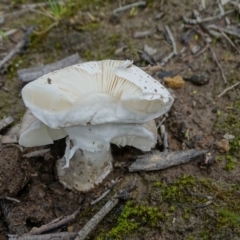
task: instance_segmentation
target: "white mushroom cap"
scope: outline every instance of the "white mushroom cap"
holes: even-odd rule
[[[133,65],[130,60],[124,61],[106,60],[104,61],[83,63],[71,66],[48,74],[26,85],[22,91],[22,96],[25,104],[36,117],[51,128],[69,127],[73,126],[91,124],[93,125],[105,123],[141,123],[146,122],[163,114],[169,110],[173,102],[173,99],[167,90],[156,80],[139,68]]]
[[[56,140],[63,138],[68,135],[61,129],[52,129],[47,126],[44,124],[39,120],[28,110],[25,114],[22,121],[19,138],[19,144],[26,147],[40,146],[45,145],[51,144]]]

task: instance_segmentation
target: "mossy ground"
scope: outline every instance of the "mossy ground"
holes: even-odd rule
[[[156,206],[151,206],[150,201],[140,202],[136,200],[131,200],[127,202],[120,208],[121,212],[117,214],[111,214],[107,217],[112,227],[108,230],[105,228],[98,232],[96,239],[100,240],[105,239],[131,239],[131,236],[146,237],[148,232],[154,230],[161,233],[167,230],[172,231],[181,232],[183,237],[178,239],[204,239],[208,240],[213,239],[212,236],[218,236],[220,240],[227,236],[240,237],[240,217],[239,213],[240,209],[239,190],[239,186],[234,184],[224,184],[221,182],[216,182],[209,178],[197,178],[191,175],[186,174],[169,184],[162,182],[153,182],[150,189],[149,198],[158,192],[159,196]]]

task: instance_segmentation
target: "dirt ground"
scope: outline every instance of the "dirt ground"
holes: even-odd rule
[[[134,182],[137,187],[131,192],[129,200],[123,200],[106,216],[87,239],[150,239],[155,240],[240,239],[240,167],[239,163],[240,129],[240,98],[238,85],[219,98],[218,95],[225,89],[240,81],[239,37],[228,33],[229,39],[225,38],[220,30],[220,38],[205,29],[209,23],[226,29],[227,21],[225,17],[201,24],[185,24],[183,17],[196,19],[193,15],[193,10],[199,10],[202,19],[220,14],[218,1],[206,1],[206,8],[201,10],[201,1],[193,0],[178,1],[172,0],[164,1],[150,0],[145,6],[133,7],[114,15],[113,10],[136,1],[66,1],[62,7],[58,6],[57,12],[47,6],[22,13],[25,4],[34,3],[26,0],[5,1],[0,0],[0,10],[6,17],[0,27],[0,51],[2,60],[21,39],[27,27],[34,25],[35,29],[24,47],[17,55],[4,65],[0,81],[0,119],[10,115],[14,118],[14,124],[0,133],[3,135],[9,134],[9,128],[19,124],[26,109],[21,99],[20,91],[24,84],[17,76],[17,70],[24,68],[34,67],[54,62],[77,52],[83,61],[110,59],[132,59],[135,65],[142,67],[159,64],[172,52],[171,40],[166,36],[164,26],[168,26],[176,42],[177,54],[164,64],[161,71],[155,73],[154,77],[164,84],[163,75],[170,76],[180,75],[186,83],[179,88],[168,88],[175,99],[174,103],[164,122],[168,135],[170,151],[192,149],[207,149],[211,155],[208,160],[202,159],[182,165],[159,171],[130,173],[127,168],[141,152],[130,147],[119,149],[113,146],[114,170],[100,186],[90,193],[78,193],[65,189],[58,181],[54,164],[64,153],[64,140],[57,141],[54,145],[45,146],[51,150],[41,157],[26,158],[22,155],[40,148],[24,149],[22,153],[17,145],[2,145],[0,152],[0,239],[6,239],[7,234],[21,235],[28,232],[34,227],[39,227],[61,216],[66,216],[81,208],[80,212],[74,221],[63,227],[61,231],[78,232],[108,200],[121,189]],[[111,186],[111,181],[121,176],[121,180],[105,198],[95,205],[89,205]],[[240,36],[239,9],[226,16]],[[158,54],[162,54],[156,62],[143,51],[146,44],[156,50]],[[135,33],[153,30],[149,36],[135,38]],[[225,4],[225,11],[236,9],[232,4]],[[11,29],[16,29],[15,33],[7,37],[3,34]],[[198,55],[194,52],[197,47],[202,51]],[[158,143],[155,149],[162,150],[162,146]],[[205,41],[208,36],[209,44]],[[223,73],[227,82],[224,82]]]

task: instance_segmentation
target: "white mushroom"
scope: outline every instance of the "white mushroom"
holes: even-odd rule
[[[156,129],[155,122],[148,122],[155,118],[160,116],[168,111],[173,103],[173,99],[167,90],[158,82],[139,68],[133,65],[131,61],[122,61],[106,60],[104,61],[83,63],[71,66],[48,74],[26,85],[22,91],[22,96],[25,104],[32,113],[38,119],[33,123],[29,124],[29,130],[22,131],[20,138],[20,144],[27,146],[28,143],[48,144],[57,139],[67,136],[67,145],[64,158],[59,161],[57,167],[60,181],[68,188],[83,191],[88,191],[101,182],[112,171],[112,157],[110,147],[110,142],[120,146],[131,145],[144,151],[148,151],[156,144]],[[35,133],[40,134],[40,139],[35,141],[34,137]],[[30,137],[34,140],[29,141]]]

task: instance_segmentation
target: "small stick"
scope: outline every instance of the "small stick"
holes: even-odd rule
[[[51,230],[60,228],[73,221],[74,219],[75,221],[76,215],[80,212],[80,208],[77,210],[72,214],[65,217],[60,217],[56,219],[55,219],[49,223],[38,228],[34,228],[28,233],[24,235],[39,235],[45,232],[51,231]]]
[[[220,31],[222,35],[230,44],[238,53],[240,53],[239,49],[238,49],[229,37],[221,30]]]
[[[109,201],[101,208],[99,212],[97,212],[85,226],[78,232],[78,236],[76,236],[75,240],[84,240],[89,234],[98,224],[112,209],[113,208],[118,204],[119,200],[118,198],[117,198],[109,200]]]
[[[135,183],[134,185],[126,187],[126,189],[121,190],[121,191],[104,205],[90,220],[78,233],[78,234],[74,240],[84,240],[94,229],[103,218],[118,204],[119,200],[119,198],[123,198],[124,196],[128,196],[128,193],[135,187]]]
[[[64,232],[61,232],[57,233],[52,233],[40,235],[29,235],[21,236],[9,234],[6,236],[8,236],[8,240],[56,240],[73,240],[77,234],[78,233]]]
[[[165,117],[158,123],[157,128],[157,129],[163,124],[166,119],[166,117]]]
[[[177,55],[177,50],[176,43],[172,34],[168,26],[166,25],[165,24],[165,29],[167,33],[172,44],[174,54]]]
[[[18,70],[17,73],[19,78],[24,82],[29,82],[34,80],[48,73],[58,69],[67,67],[74,64],[81,62],[81,61],[79,56],[78,53],[74,54],[65,58],[53,63],[38,67],[34,67],[25,69]]]
[[[23,157],[30,158],[38,157],[45,156],[43,155],[50,151],[50,147],[49,149],[43,149],[31,152],[23,155]]]
[[[12,117],[10,116],[9,116],[1,120],[0,121],[0,131],[4,128],[8,126],[14,121]]]
[[[171,167],[180,165],[186,163],[190,161],[193,161],[198,159],[204,157],[207,152],[206,150],[199,150],[192,149],[188,150],[182,151],[164,152],[156,151],[150,154],[146,154],[141,156],[138,156],[137,160],[131,165],[130,164],[129,170],[130,172],[143,171],[153,171],[165,169]]]
[[[207,28],[210,29],[216,30],[220,32],[221,32],[221,31],[226,33],[237,37],[240,38],[240,34],[238,30],[239,29],[235,29],[225,28],[219,27],[213,24],[209,25],[208,24]]]
[[[157,31],[154,29],[150,29],[150,30],[139,32],[135,32],[133,36],[135,38],[143,38],[151,35]]]
[[[20,203],[20,199],[19,201],[18,199],[6,196],[5,197],[1,196],[0,199],[5,199],[13,202]]]
[[[224,73],[222,68],[217,58],[215,53],[214,52],[210,46],[209,48],[212,54],[215,61],[216,61],[217,65],[221,72],[221,74],[225,84],[227,83],[227,80]]]
[[[164,152],[167,152],[169,149],[168,138],[168,134],[166,131],[163,136],[163,144]]]
[[[118,13],[134,7],[144,6],[146,5],[146,1],[141,1],[134,3],[123,6],[118,8],[113,11],[113,14],[117,14]]]
[[[118,182],[119,180],[119,178],[117,178],[113,183],[111,187],[106,191],[98,198],[91,202],[90,204],[93,205],[100,201],[107,195],[108,195],[108,194]]]
[[[14,55],[18,54],[22,48],[23,48],[26,43],[28,36],[32,33],[33,29],[33,26],[32,26],[28,28],[21,41],[18,43],[17,44],[14,48],[14,49],[9,52],[0,62],[0,69],[2,69],[5,63],[6,63],[12,59]],[[1,74],[1,70],[0,72]]]
[[[206,51],[209,47],[209,43],[207,43],[200,51],[195,54],[194,55],[193,57],[195,58],[199,56]]]
[[[158,65],[162,66],[166,64],[174,55],[175,57],[175,53],[173,52],[172,51],[169,55],[162,59],[161,63]]]
[[[228,15],[234,12],[236,10],[228,10],[230,11],[226,11],[224,14],[220,14],[216,16],[204,18],[200,20],[198,19],[190,19],[184,16],[183,17],[184,22],[188,24],[192,24],[205,23],[210,21],[219,20]]]
[[[222,97],[225,93],[234,88],[240,84],[240,82],[238,82],[233,85],[227,88],[221,93],[218,95],[218,98]]]

